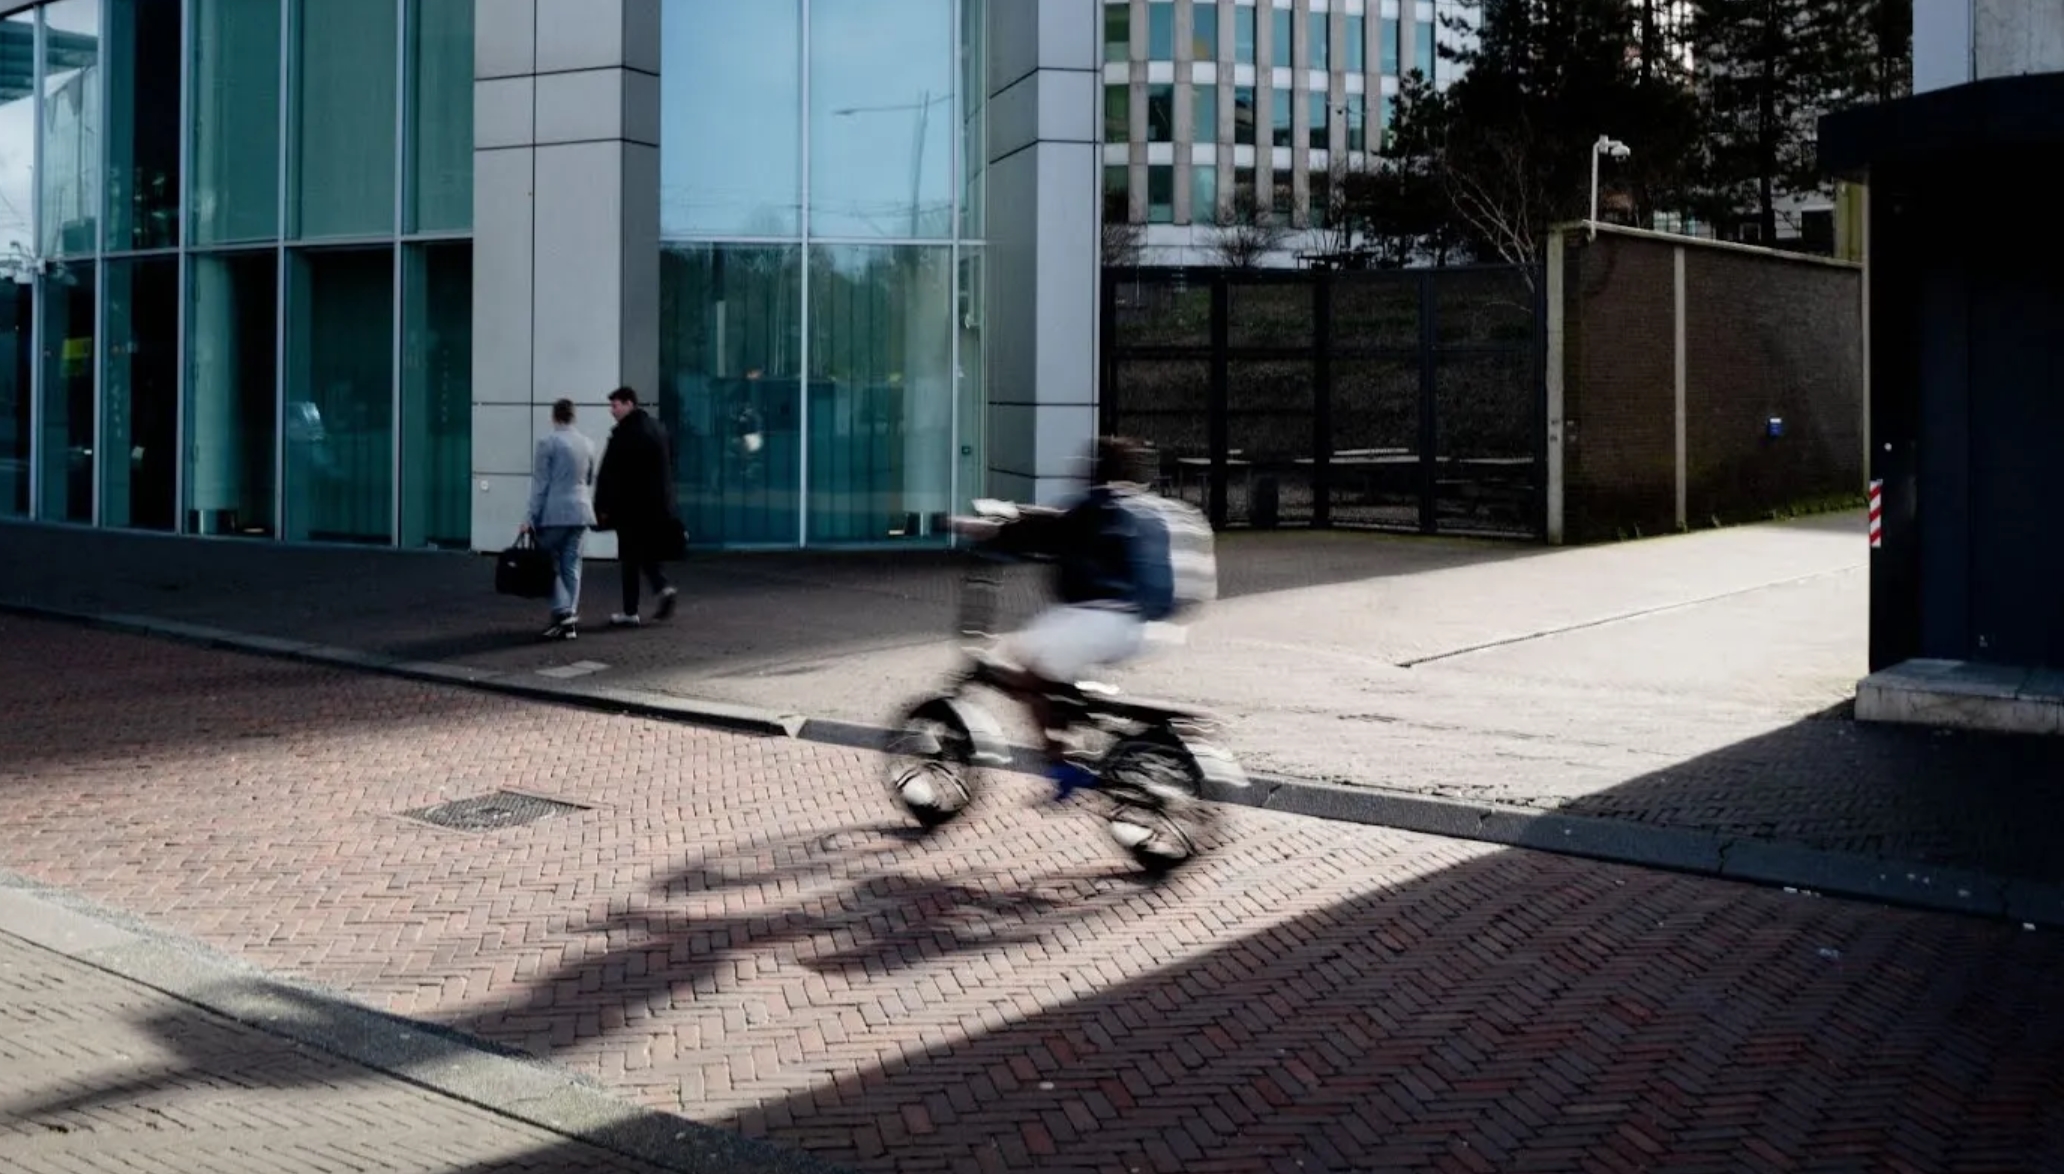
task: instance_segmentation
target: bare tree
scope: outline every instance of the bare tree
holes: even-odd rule
[[[1106,267],[1124,267],[1137,266],[1141,262],[1145,232],[1144,226],[1131,220],[1129,203],[1124,197],[1112,194],[1105,201],[1100,244],[1102,265]]]
[[[1224,266],[1237,269],[1255,269],[1264,257],[1280,248],[1291,232],[1290,227],[1261,205],[1252,192],[1243,191],[1236,193],[1229,207],[1216,218],[1210,246]]]

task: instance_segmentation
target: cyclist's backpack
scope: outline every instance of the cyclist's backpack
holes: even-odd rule
[[[1214,537],[1207,520],[1193,506],[1148,492],[1115,494],[1113,503],[1126,511],[1132,522],[1131,561],[1135,602],[1148,621],[1176,620],[1216,598],[1217,578]]]

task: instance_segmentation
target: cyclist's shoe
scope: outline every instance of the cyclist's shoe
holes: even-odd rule
[[[1065,802],[1080,790],[1097,788],[1099,784],[1096,775],[1076,762],[1062,761],[1049,767],[1048,776],[1056,785],[1056,791],[1052,798],[1055,803]]]

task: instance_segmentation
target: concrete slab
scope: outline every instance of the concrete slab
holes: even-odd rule
[[[1857,689],[1856,716],[1859,721],[2046,736],[2064,734],[2064,674],[2041,673],[2025,668],[1936,659],[1915,659],[1864,677]]]

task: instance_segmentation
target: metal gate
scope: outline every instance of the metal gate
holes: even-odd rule
[[[1541,538],[1546,532],[1545,321],[1538,270],[1488,266],[1366,272],[1126,268],[1104,272],[1100,428],[1149,442],[1159,451],[1161,489],[1203,507],[1215,527],[1364,527],[1435,533]]]

